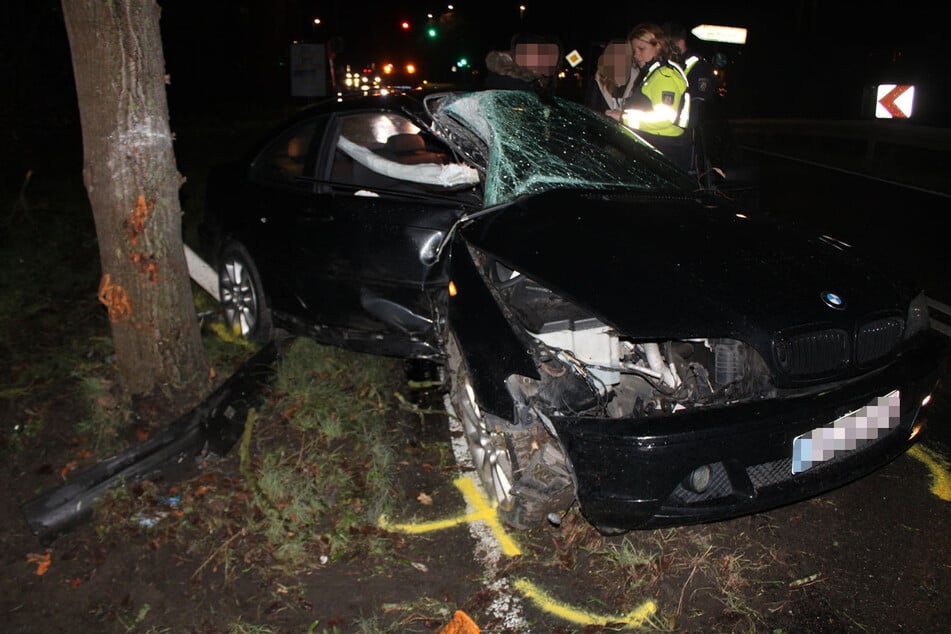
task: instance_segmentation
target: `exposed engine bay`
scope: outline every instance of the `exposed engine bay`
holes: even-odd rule
[[[617,418],[635,418],[670,414],[689,408],[715,406],[769,397],[773,392],[767,367],[755,350],[743,342],[732,339],[695,339],[675,341],[637,341],[623,337],[610,327],[545,287],[498,262],[492,262],[489,271],[498,300],[512,318],[523,326],[541,378],[513,377],[508,386],[517,401],[542,407],[547,414]]]

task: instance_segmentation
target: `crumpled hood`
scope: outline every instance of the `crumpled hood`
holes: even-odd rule
[[[830,242],[808,236],[767,216],[744,218],[728,205],[672,196],[560,191],[523,199],[471,220],[459,232],[469,244],[495,256],[506,264],[585,308],[626,335],[644,338],[734,337],[749,340],[756,332],[761,346],[778,330],[798,326],[851,328],[883,310],[902,317],[912,294],[892,284]],[[821,299],[828,291],[844,298],[842,310],[832,309]]]

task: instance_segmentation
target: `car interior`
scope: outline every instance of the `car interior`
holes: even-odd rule
[[[331,180],[337,183],[355,185],[361,188],[356,193],[379,189],[402,191],[426,191],[432,189],[441,190],[473,186],[479,183],[479,173],[472,168],[452,161],[450,151],[438,141],[407,120],[389,113],[370,113],[343,118],[331,172]]]

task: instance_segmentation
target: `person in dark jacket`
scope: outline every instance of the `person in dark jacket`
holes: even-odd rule
[[[709,101],[714,97],[716,90],[716,78],[714,68],[710,62],[698,52],[688,47],[688,36],[686,28],[681,24],[673,22],[667,22],[664,27],[669,41],[676,52],[675,60],[679,63],[688,79],[688,90],[691,95],[691,102],[704,101]]]
[[[688,170],[697,174],[707,186],[712,186],[715,173],[713,165],[715,153],[708,143],[718,136],[711,129],[710,120],[715,111],[717,96],[717,80],[714,67],[706,58],[689,46],[687,29],[681,24],[676,22],[668,22],[663,26],[676,58],[687,76],[691,108],[688,126],[686,132],[691,142],[691,154],[688,164]]]
[[[561,59],[561,47],[556,39],[529,33],[519,33],[512,37],[510,50],[492,50],[486,56],[487,73],[485,83],[485,88],[517,89],[541,91],[551,94],[554,90],[557,70]]]

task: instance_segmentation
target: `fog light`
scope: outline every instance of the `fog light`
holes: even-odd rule
[[[711,481],[712,472],[709,465],[704,465],[693,470],[685,480],[683,484],[686,488],[695,493],[701,494],[708,489]]]

